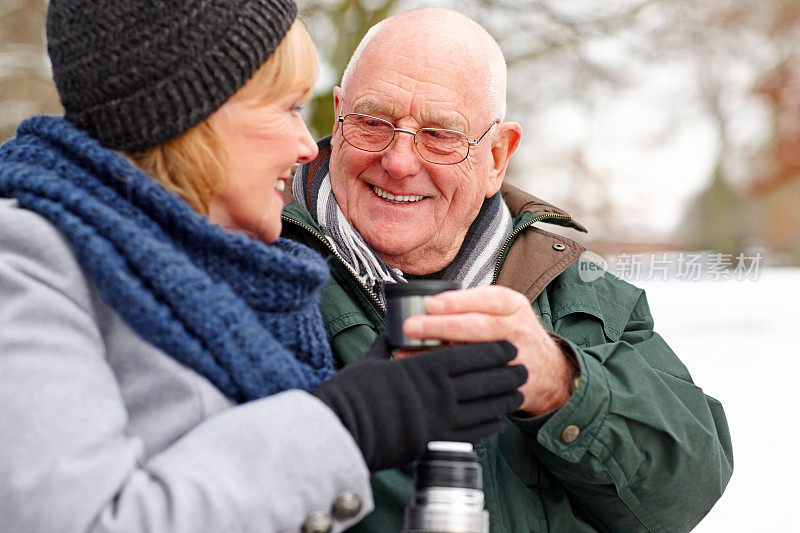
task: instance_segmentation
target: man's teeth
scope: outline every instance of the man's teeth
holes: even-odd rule
[[[286,180],[279,179],[276,183],[275,188],[277,191],[282,192],[284,191],[286,182],[284,181]]]
[[[394,195],[376,186],[373,186],[373,189],[378,196],[386,200],[393,202],[416,202],[422,200],[425,196],[417,195],[399,195],[401,196]]]

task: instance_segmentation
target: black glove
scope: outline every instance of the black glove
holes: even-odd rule
[[[500,342],[458,345],[429,351],[400,360],[388,360],[390,352],[385,336],[381,336],[361,359],[348,366],[313,392],[335,412],[352,435],[360,448],[371,471],[404,465],[418,458],[431,440],[475,442],[502,429],[501,415],[511,413],[521,405],[524,396],[516,389],[527,380],[527,372],[523,365],[506,365],[516,354],[515,346],[505,341]]]

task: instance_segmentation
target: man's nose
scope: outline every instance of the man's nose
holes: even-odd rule
[[[390,177],[399,179],[414,175],[419,172],[421,164],[421,160],[414,146],[414,135],[402,131],[398,131],[395,138],[388,148],[384,151],[381,161],[382,168],[388,172]]]

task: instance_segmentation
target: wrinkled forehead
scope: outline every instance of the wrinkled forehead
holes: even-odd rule
[[[407,25],[402,28],[390,27],[375,36],[358,60],[344,95],[344,102],[352,107],[351,111],[394,119],[410,116],[423,125],[466,131],[475,121],[483,121],[488,109],[486,99],[488,79],[488,68],[478,55],[473,43],[467,39],[446,35],[441,31],[434,32],[425,27],[415,28]]]

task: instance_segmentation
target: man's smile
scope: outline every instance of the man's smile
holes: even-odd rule
[[[393,203],[416,203],[425,198],[425,196],[419,195],[395,195],[388,192],[376,186],[371,185],[372,190],[374,191],[376,195],[383,199]]]

